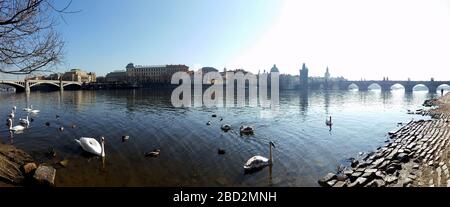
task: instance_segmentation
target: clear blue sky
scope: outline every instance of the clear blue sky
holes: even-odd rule
[[[201,66],[212,66],[221,70],[224,66],[229,69],[242,68],[253,72],[268,70],[276,63],[282,73],[298,74],[298,70],[305,61],[312,76],[322,76],[328,65],[332,76],[343,76],[349,79],[358,80],[362,78],[379,80],[387,76],[391,80],[430,80],[431,76],[438,80],[450,80],[450,0],[365,0],[172,0],[74,0],[71,10],[81,10],[80,13],[65,15],[67,24],[61,23],[59,28],[66,42],[66,60],[60,69],[80,68],[103,75],[112,70],[123,69],[128,62],[147,65],[166,64],[185,64],[196,70]]]
[[[67,23],[61,22],[58,27],[66,43],[66,52],[65,61],[61,66],[59,70],[63,71],[72,68],[80,68],[103,75],[112,70],[123,69],[129,62],[146,65],[167,64],[185,64],[192,67],[196,65],[216,67],[221,70],[242,51],[255,44],[258,40],[271,26],[276,19],[281,5],[280,1],[249,0],[107,0],[74,0],[70,10],[81,10],[81,12],[64,16]]]

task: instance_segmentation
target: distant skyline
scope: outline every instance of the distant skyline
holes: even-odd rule
[[[241,68],[254,72],[269,70],[275,63],[281,72],[297,75],[302,63],[306,63],[312,76],[322,76],[328,65],[332,76],[343,76],[351,80],[368,79],[381,79],[387,76],[391,80],[429,80],[432,76],[437,80],[450,80],[450,0],[375,0],[371,1],[351,0],[316,0],[312,1],[292,0],[134,0],[127,1],[116,0],[74,0],[71,8],[82,12],[65,15],[66,24],[62,21],[58,27],[66,43],[66,54],[65,61],[59,68],[63,71],[73,68],[78,68],[104,75],[108,72],[123,69],[129,63],[148,65],[173,64],[187,64],[192,71],[207,65],[221,70]]]

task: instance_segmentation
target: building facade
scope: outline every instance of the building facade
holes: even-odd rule
[[[126,72],[127,80],[132,83],[147,84],[151,84],[155,83],[162,84],[170,84],[173,73],[174,74],[177,72],[188,72],[189,67],[185,65],[165,65],[145,66],[135,65],[131,63],[126,66]]]
[[[111,72],[107,74],[106,73],[105,80],[107,82],[121,82],[123,83],[127,81],[127,74],[125,70],[118,70]]]
[[[76,81],[85,83],[96,82],[96,74],[92,72],[87,72],[80,69],[73,69],[69,71],[64,73],[61,77],[63,81]]]

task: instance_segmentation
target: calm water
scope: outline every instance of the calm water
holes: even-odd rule
[[[0,94],[0,113],[5,119],[14,104],[18,107],[14,124],[18,124],[18,118],[27,116],[22,110],[28,103],[41,111],[24,133],[11,135],[4,124],[0,133],[0,142],[10,143],[28,152],[40,162],[53,163],[65,158],[69,160],[68,168],[57,168],[56,186],[270,186],[317,186],[317,179],[330,171],[335,171],[337,165],[346,163],[347,158],[354,157],[363,151],[371,151],[384,144],[386,132],[397,127],[397,123],[420,117],[406,114],[406,109],[415,109],[433,95],[423,92],[406,93],[400,92],[311,91],[307,94],[293,91],[280,92],[280,106],[274,110],[250,107],[242,108],[172,108],[170,101],[170,92],[157,92],[149,90],[120,90],[116,91],[65,91],[62,95],[58,92],[33,92],[27,97],[25,93],[19,94]],[[274,141],[276,145],[274,152],[274,165],[272,169],[266,168],[254,174],[244,174],[242,167],[246,160],[256,154],[268,156],[268,140]],[[106,138],[106,160],[86,154],[73,140],[82,136]],[[253,125],[257,131],[253,136],[240,136],[237,130],[222,132],[219,126],[223,123],[231,124],[236,130],[241,124]],[[161,155],[156,158],[145,157],[143,153],[151,151],[156,148],[161,148]],[[325,117],[333,115],[334,126],[331,132],[325,125]],[[57,153],[57,158],[48,158],[45,153],[53,146]],[[218,147],[226,150],[226,155],[217,155]],[[121,141],[122,134],[132,137],[126,142]],[[211,114],[217,114],[219,118],[212,118]],[[56,113],[61,117],[58,121],[55,117]],[[46,121],[51,123],[50,127],[45,126]],[[209,121],[213,123],[209,126],[205,125]],[[62,124],[64,131],[58,129]]]

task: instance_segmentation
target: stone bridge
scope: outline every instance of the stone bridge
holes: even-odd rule
[[[64,90],[64,86],[65,87],[69,85],[76,85],[80,86],[84,83],[76,81],[71,81],[51,80],[0,80],[0,84],[3,84],[11,86],[15,88],[17,92],[21,92],[25,91],[26,92],[30,92],[30,89],[35,86],[39,85],[44,84],[52,86],[61,90]]]
[[[387,91],[391,90],[392,86],[398,84],[403,86],[404,87],[406,92],[412,92],[414,87],[419,85],[423,85],[427,87],[429,91],[433,93],[436,92],[437,88],[440,86],[445,85],[449,85],[450,87],[450,81],[393,81],[389,80],[385,81],[377,81],[373,80],[375,81],[342,81],[338,83],[338,87],[341,89],[348,89],[350,85],[356,85],[360,91],[364,91],[369,90],[369,87],[373,86],[377,86],[381,88],[382,91]]]

